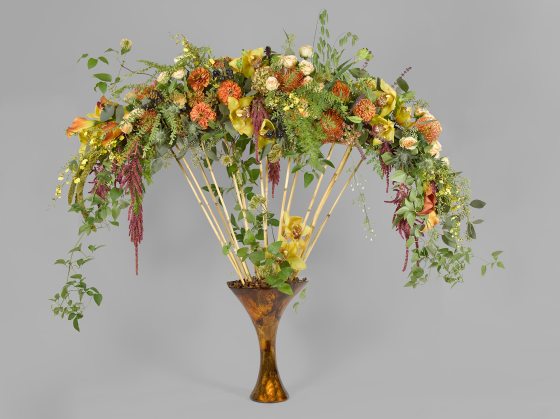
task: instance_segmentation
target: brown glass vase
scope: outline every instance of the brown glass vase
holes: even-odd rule
[[[285,309],[294,296],[305,287],[306,282],[292,282],[293,296],[283,293],[275,289],[259,288],[236,288],[233,282],[229,282],[228,286],[241,302],[250,316],[256,330],[260,349],[260,367],[257,382],[250,396],[253,401],[264,403],[274,403],[288,400],[288,394],[283,385],[278,372],[276,361],[276,335],[280,319]]]

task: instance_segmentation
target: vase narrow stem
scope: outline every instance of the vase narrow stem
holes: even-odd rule
[[[254,325],[258,337],[260,352],[260,367],[257,381],[250,398],[255,401],[265,403],[281,402],[288,399],[288,394],[282,383],[278,370],[276,360],[276,335],[280,319],[286,307],[295,295],[304,288],[306,282],[294,282],[292,285],[293,295],[284,294],[275,289],[253,288],[235,288],[229,283],[230,288],[244,306]]]

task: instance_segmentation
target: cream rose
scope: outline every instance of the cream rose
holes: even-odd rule
[[[430,150],[430,154],[435,157],[438,158],[439,158],[442,147],[440,142],[436,140],[437,141],[433,142]]]
[[[307,77],[304,77],[303,81],[303,85],[305,85],[311,82],[312,80],[313,82],[313,77],[309,76],[305,76]]]
[[[266,79],[265,86],[268,91],[274,91],[278,89],[279,85],[279,81],[273,76],[271,76]]]
[[[159,83],[165,83],[169,80],[169,76],[166,72],[162,72],[157,76],[156,81]]]
[[[287,56],[282,56],[281,60],[281,64],[286,68],[292,68],[296,65],[297,61],[297,57],[294,55],[285,55]]]
[[[125,122],[121,124],[119,128],[123,133],[128,134],[132,131],[133,127],[131,123],[129,122]]]
[[[309,76],[314,70],[314,65],[310,62],[306,60],[302,60],[299,64],[299,67],[301,71],[305,76]]]
[[[299,53],[302,58],[308,58],[312,56],[313,54],[313,49],[311,45],[304,45],[300,47],[299,52]]]
[[[172,77],[179,80],[183,78],[184,78],[185,74],[186,74],[184,69],[180,69],[172,73]]]
[[[409,136],[410,137],[405,137],[400,139],[399,143],[400,147],[401,147],[408,150],[412,150],[416,148],[418,140],[416,138]]]
[[[451,165],[450,164],[448,157],[444,157],[440,160],[447,166]]]

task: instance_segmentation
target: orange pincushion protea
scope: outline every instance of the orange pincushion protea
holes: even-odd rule
[[[339,80],[337,80],[334,84],[332,88],[332,93],[336,96],[340,98],[341,100],[346,101],[350,98],[350,90],[347,84]]]
[[[207,69],[202,67],[198,67],[190,73],[187,81],[189,86],[196,91],[201,91],[210,84],[210,73]]]
[[[344,120],[335,110],[329,110],[324,113],[320,123],[321,128],[326,135],[324,142],[335,142],[339,140],[342,136],[344,131]]]
[[[353,110],[353,114],[361,118],[363,121],[368,122],[375,116],[376,112],[376,108],[374,104],[370,100],[366,98],[361,98],[355,103]]]
[[[298,88],[303,85],[304,80],[305,76],[300,70],[293,68],[289,69],[284,67],[280,72],[276,73],[276,78],[280,84],[280,90],[287,93],[292,91]]]
[[[437,141],[442,131],[442,127],[440,123],[434,116],[429,113],[426,113],[420,118],[416,121],[415,125],[418,130],[422,133],[428,143],[431,144]]]
[[[235,82],[231,80],[226,80],[220,84],[217,90],[217,95],[220,102],[227,105],[229,97],[233,97],[236,99],[242,98],[242,91],[239,85]]]
[[[190,116],[191,120],[197,123],[200,127],[204,129],[208,128],[208,122],[216,120],[216,114],[210,106],[204,102],[199,102],[191,109]]]

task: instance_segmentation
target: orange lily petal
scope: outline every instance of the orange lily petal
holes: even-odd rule
[[[105,134],[101,143],[104,146],[120,136],[122,132],[118,127],[117,123],[113,121],[104,124],[102,128]]]
[[[91,127],[94,125],[94,121],[92,121],[82,117],[76,117],[68,128],[67,127],[66,133],[67,137],[70,137],[76,134],[81,132],[83,130]]]
[[[422,215],[427,215],[431,213],[431,212],[435,210],[436,200],[436,196],[435,189],[431,183],[426,189],[425,191],[424,200],[424,206],[422,210],[417,214]]]

